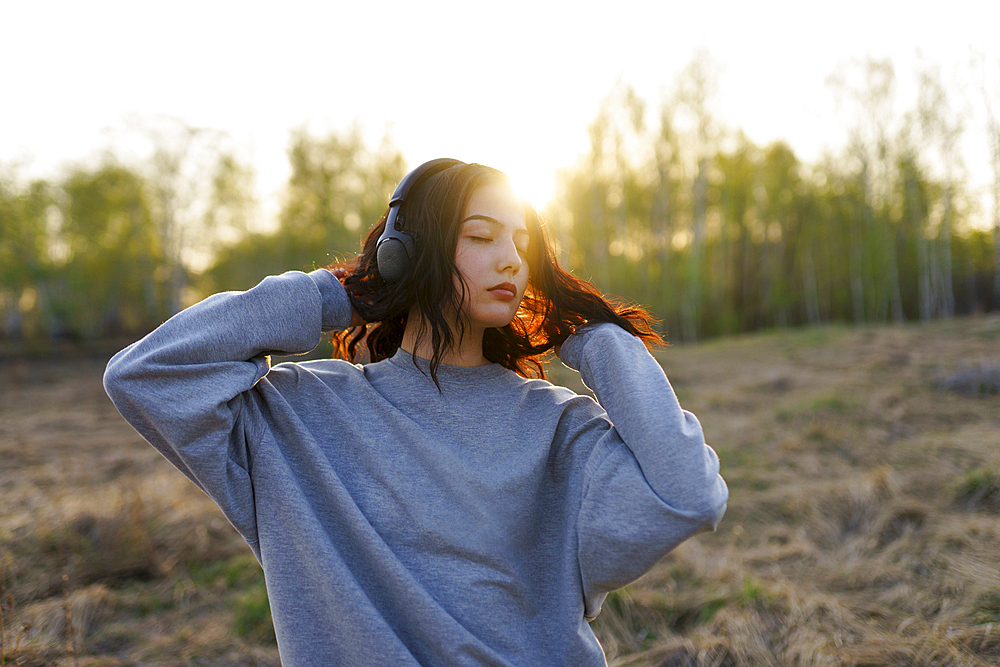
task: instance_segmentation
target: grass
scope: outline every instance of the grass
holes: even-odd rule
[[[788,330],[667,348],[657,354],[687,408],[699,416],[708,440],[719,453],[731,492],[730,508],[718,531],[687,541],[638,581],[611,595],[594,625],[612,667],[788,665],[1000,665],[1000,396],[982,389],[1000,366],[1000,317],[906,326]],[[104,358],[82,356],[63,359],[10,359],[0,364],[0,665],[278,665],[263,575],[254,558],[214,505],[135,435],[106,400],[99,384]],[[554,366],[555,378],[582,392],[579,379]]]
[[[981,510],[993,513],[1000,513],[1000,474],[991,469],[974,469],[964,474],[958,483],[955,498],[958,504],[965,509]]]
[[[235,632],[240,636],[255,642],[272,645],[276,644],[275,633],[273,628],[267,594],[263,581],[250,587],[238,597],[234,623]]]
[[[700,417],[710,444],[719,452],[731,491],[729,512],[717,532],[688,541],[630,588],[630,606],[607,608],[594,624],[613,665],[1000,665],[1000,572],[996,555],[1000,550],[1000,404],[996,395],[977,389],[959,391],[941,378],[967,377],[969,367],[990,379],[1000,357],[994,341],[1000,317],[922,325],[860,329],[829,328],[745,336],[703,345],[674,347],[659,354],[664,368],[675,383],[685,382],[685,406]],[[657,638],[639,645],[630,639],[642,631]]]

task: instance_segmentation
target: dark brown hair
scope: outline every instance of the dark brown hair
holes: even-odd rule
[[[333,334],[334,355],[354,362],[360,342],[365,341],[370,361],[379,361],[395,354],[401,343],[409,311],[416,304],[426,325],[418,336],[430,335],[433,352],[429,370],[436,383],[436,371],[445,353],[463,335],[464,323],[459,321],[454,332],[446,312],[462,312],[464,282],[454,261],[460,222],[474,190],[485,185],[508,182],[503,172],[478,164],[458,164],[414,185],[403,205],[404,230],[415,239],[415,255],[402,280],[391,284],[383,280],[377,269],[376,245],[386,223],[387,211],[364,239],[360,254],[350,261],[333,263],[327,268],[334,271],[344,284],[354,308],[368,324]],[[525,295],[511,324],[486,330],[482,343],[485,358],[527,377],[544,377],[543,355],[585,324],[610,322],[641,338],[647,345],[663,342],[653,328],[653,318],[641,307],[606,298],[593,285],[570,274],[558,265],[553,242],[539,213],[525,201],[525,218],[531,239],[527,257],[529,280]]]

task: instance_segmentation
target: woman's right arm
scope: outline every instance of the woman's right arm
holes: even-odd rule
[[[249,542],[257,540],[246,442],[255,437],[256,421],[247,417],[245,394],[270,370],[269,353],[303,354],[317,346],[323,331],[348,328],[354,312],[342,286],[332,273],[322,269],[311,273],[293,272],[267,278],[251,290],[216,294],[174,316],[147,336],[118,353],[109,362],[104,378],[106,391],[124,418],[174,465],[214,499]]]

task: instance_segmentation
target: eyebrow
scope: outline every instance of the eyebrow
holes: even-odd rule
[[[503,223],[493,217],[480,214],[473,214],[462,220],[461,221],[461,225],[469,221],[478,220],[482,220],[487,222],[494,226],[503,227]],[[520,233],[527,234],[530,238],[530,232],[525,228],[518,227],[514,232],[515,235]]]

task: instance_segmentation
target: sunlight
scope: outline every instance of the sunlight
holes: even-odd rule
[[[507,174],[516,193],[522,198],[528,201],[537,209],[542,210],[553,198],[555,187],[555,175],[551,168],[534,163],[527,163],[523,165],[509,166],[505,169],[500,167]]]

